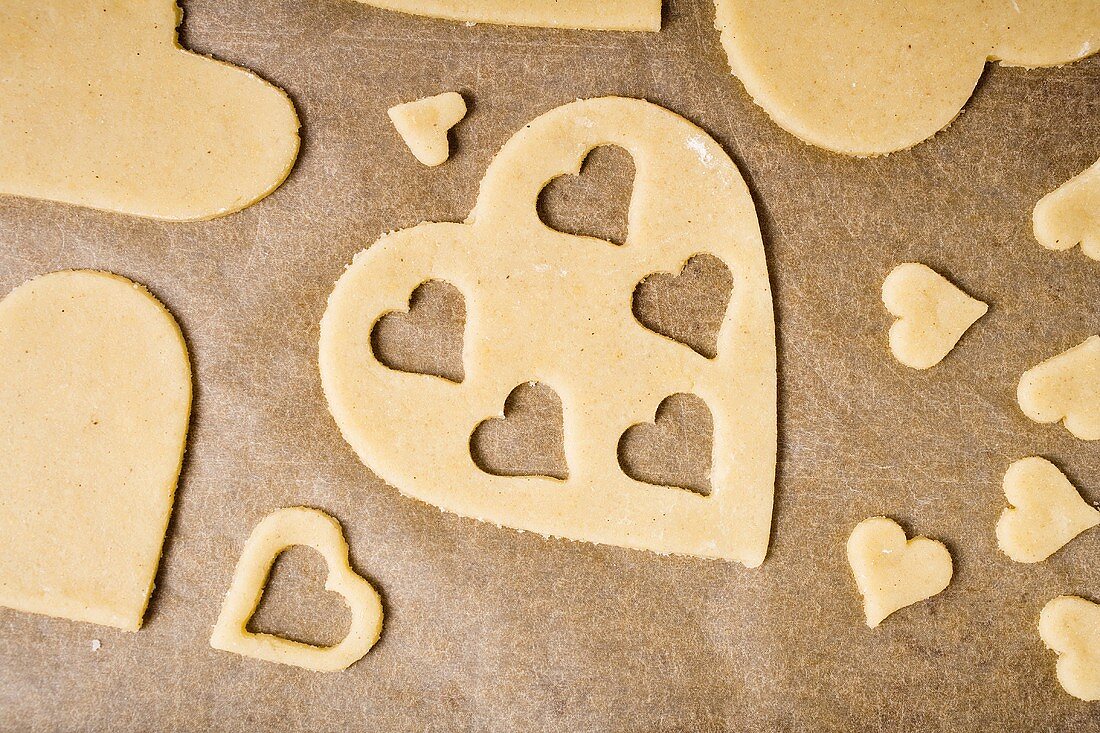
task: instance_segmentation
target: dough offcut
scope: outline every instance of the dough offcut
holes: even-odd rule
[[[63,271],[39,277],[13,290],[0,304],[0,605],[20,610],[134,630],[139,629],[154,580],[184,450],[191,400],[191,372],[182,334],[169,312],[143,288],[121,277],[96,271]]]
[[[158,219],[179,221],[209,219],[245,208],[272,192],[287,177],[298,152],[298,117],[287,94],[246,70],[181,49],[174,32],[182,13],[173,0],[3,0],[0,11],[0,192]]]

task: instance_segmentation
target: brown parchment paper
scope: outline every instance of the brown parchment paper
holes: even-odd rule
[[[1100,501],[1100,447],[1026,420],[1014,403],[1015,384],[1024,369],[1100,331],[1100,265],[1075,252],[1048,253],[1030,235],[1030,209],[1041,196],[1100,157],[1100,58],[1048,71],[990,67],[959,121],[928,143],[878,160],[853,160],[808,147],[775,126],[727,71],[708,0],[669,0],[659,35],[471,27],[385,12],[342,0],[186,0],[182,38],[192,48],[254,69],[292,94],[304,123],[302,156],[282,189],[241,213],[207,223],[167,224],[8,197],[0,198],[0,292],[58,268],[103,268],[144,283],[173,311],[186,333],[195,368],[196,401],[189,449],[146,627],[135,634],[0,609],[0,729],[7,731],[289,730],[294,731],[945,731],[1100,730],[1100,708],[1065,695],[1035,628],[1040,608],[1058,593],[1100,598],[1100,531],[1087,532],[1045,563],[1016,565],[996,549],[993,527],[1003,506],[1000,478],[1011,461],[1033,454],[1052,458],[1092,501]],[[543,538],[444,514],[385,485],[354,457],[326,411],[316,367],[317,326],[331,287],[348,260],[383,232],[430,220],[460,220],[468,213],[487,162],[510,135],[534,116],[572,99],[607,94],[646,97],[704,126],[734,156],[756,199],[774,286],[780,358],[780,445],[773,540],[760,569]],[[274,508],[302,504],[321,507],[343,521],[354,563],[384,595],[386,622],[380,643],[344,673],[317,674],[214,651],[207,640],[242,544],[256,522]],[[844,554],[844,542],[855,523],[878,513],[947,543],[956,561],[956,579],[942,594],[867,630]],[[920,373],[894,362],[885,345],[889,318],[879,300],[880,283],[895,263],[925,261],[992,307],[941,365]],[[338,640],[348,619],[339,600],[323,592],[321,561],[302,549],[281,558],[256,625],[314,641]],[[416,164],[385,117],[389,105],[448,90],[462,91],[472,111],[456,130],[454,158],[435,170]]]

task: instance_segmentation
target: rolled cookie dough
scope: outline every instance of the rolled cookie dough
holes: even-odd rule
[[[184,450],[191,399],[191,376],[186,348],[179,327],[165,308],[143,288],[119,276],[95,271],[65,271],[41,276],[13,290],[0,305],[0,606],[133,630],[139,629],[154,580]]]
[[[461,95],[455,92],[447,92],[435,96],[421,99],[391,107],[388,111],[388,116],[410,150],[419,162],[430,167],[438,166],[449,158],[448,131],[466,116],[467,107]]]
[[[998,545],[1004,553],[1017,562],[1032,563],[1045,560],[1083,531],[1100,524],[1100,512],[1085,501],[1074,486],[1056,466],[1041,457],[1030,457],[1014,462],[1004,476],[1004,492],[1010,504],[1002,513],[996,528]]]
[[[294,507],[279,510],[265,517],[255,528],[246,542],[210,640],[214,648],[272,662],[296,666],[315,671],[338,671],[346,668],[360,659],[375,644],[381,633],[383,613],[380,597],[371,584],[352,569],[349,560],[349,549],[339,523],[322,511],[303,507]],[[350,630],[342,641],[330,647],[319,647],[264,633],[254,633],[247,630],[247,624],[258,606],[272,565],[282,551],[295,544],[311,547],[322,555],[328,567],[325,589],[342,595],[351,612]]]
[[[1049,602],[1040,613],[1039,633],[1046,646],[1057,654],[1057,678],[1067,693],[1085,701],[1100,701],[1100,605],[1075,596],[1060,596]]]
[[[989,60],[1025,67],[1058,65],[1080,59],[1100,49],[1100,3],[1095,0],[999,0],[990,3],[971,0],[716,0],[716,23],[732,69],[754,100],[783,128],[807,142],[840,153],[859,156],[882,154],[914,146],[950,124],[966,103]]]
[[[464,224],[428,223],[387,235],[359,254],[335,286],[320,326],[319,365],[328,405],[343,435],[366,465],[404,493],[462,515],[543,534],[656,551],[731,559],[757,567],[768,547],[776,450],[776,356],[770,289],[761,237],[751,197],[734,163],[706,133],[670,111],[637,99],[603,98],[573,102],[534,119],[504,145],[485,173],[476,206]],[[684,391],[705,401],[714,419],[710,496],[630,479],[619,466],[619,439],[630,426],[650,420],[665,397]],[[370,341],[372,326],[384,314],[407,307],[411,293],[426,280],[450,282],[465,297],[464,376],[461,382],[387,368],[375,358]],[[484,420],[500,415],[501,406],[514,387],[532,380],[555,390],[562,403],[567,478],[492,475],[478,468],[470,453],[471,432]],[[623,245],[554,231],[541,223],[535,206],[539,193],[553,177],[577,172],[591,148],[615,144],[632,154],[637,172],[628,214],[629,232]],[[636,284],[655,273],[680,271],[688,260],[704,251],[722,260],[732,274],[732,294],[721,321],[713,360],[641,325],[631,310]]]
[[[1042,423],[1063,422],[1067,430],[1078,438],[1084,440],[1100,440],[1100,336],[1093,335],[1081,344],[1043,362],[1024,373],[1018,385],[1017,396],[1020,407],[1030,419]]]
[[[634,31],[660,31],[662,0],[532,0],[359,0],[366,4],[385,9],[455,21],[539,27]]]
[[[1100,260],[1100,160],[1041,199],[1035,207],[1033,214],[1033,228],[1036,239],[1046,248],[1057,251],[1066,250],[1080,244],[1082,253],[1095,260]]]
[[[927,369],[940,362],[953,348],[967,329],[988,311],[986,304],[971,297],[933,270],[920,263],[904,263],[894,268],[884,281],[882,288],[882,299],[889,312],[899,319],[890,327],[889,336],[891,351],[900,362],[914,369]]]
[[[243,209],[276,189],[289,173],[298,152],[298,119],[288,95],[248,71],[181,49],[174,32],[182,13],[173,0],[122,2],[99,0],[3,0],[0,9],[0,192],[153,218],[179,221],[208,219]]]
[[[867,626],[874,628],[895,611],[931,597],[943,591],[950,582],[953,572],[952,556],[941,543],[924,537],[917,537],[907,542],[904,530],[891,519],[884,517],[872,517],[861,522],[855,527],[847,543],[847,557],[863,600]]]

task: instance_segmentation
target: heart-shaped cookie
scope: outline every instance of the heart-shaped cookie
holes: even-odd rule
[[[416,159],[424,165],[431,167],[440,165],[449,158],[450,145],[448,136],[449,130],[465,117],[467,110],[465,102],[461,95],[454,91],[394,106],[388,110],[388,116]]]
[[[1040,614],[1039,633],[1045,645],[1057,654],[1057,678],[1067,693],[1085,701],[1100,701],[1100,605],[1075,596],[1061,596],[1049,601]]]
[[[907,542],[904,530],[894,521],[885,517],[872,517],[859,523],[852,532],[847,543],[847,554],[859,591],[862,595],[867,626],[874,628],[895,611],[931,597],[947,588],[953,573],[953,565],[950,553],[940,542],[919,536]]]
[[[568,478],[568,468],[564,447],[562,404],[559,397],[550,387],[536,383],[527,383],[518,386],[510,392],[504,403],[502,416],[488,419],[478,424],[471,436],[471,454],[482,469],[494,475],[513,476],[543,476],[563,480]]]
[[[713,426],[711,414],[704,401],[695,395],[688,393],[679,393],[665,398],[657,408],[654,422],[634,425],[624,432],[620,440],[619,453],[624,472],[637,480],[652,484],[686,489],[705,496],[711,493],[712,438]]]
[[[381,632],[383,613],[380,597],[371,584],[351,568],[348,555],[349,550],[339,523],[322,511],[304,507],[279,509],[257,524],[246,542],[211,637],[210,644],[214,648],[272,662],[296,666],[315,671],[335,671],[344,669],[359,660],[376,642]],[[351,611],[350,628],[345,638],[333,647],[319,647],[269,634],[248,632],[247,625],[259,603],[272,565],[282,551],[295,544],[313,548],[323,556],[329,571],[324,589],[342,595]]]
[[[765,110],[777,124],[808,143],[848,155],[870,156],[908,148],[934,135],[954,121],[973,92],[988,59],[1023,67],[1054,66],[1086,57],[1100,48],[1100,4],[1093,0],[1007,0],[992,2],[969,0],[941,0],[920,3],[878,0],[716,0],[716,22],[731,68],[753,100]]]
[[[371,332],[371,343],[374,354],[381,363],[395,370],[439,376],[457,383],[462,382],[464,377],[463,356],[463,334],[466,315],[464,297],[458,289],[446,282],[430,280],[417,286],[408,299],[408,311],[387,312],[378,319]]]
[[[109,2],[6,0],[0,5],[0,48],[7,51],[0,80],[0,192],[177,222],[207,219],[239,211],[271,193],[288,175],[299,151],[298,120],[292,101],[284,92],[249,71],[181,48],[176,31],[183,13],[175,1]]]
[[[95,271],[64,271],[41,276],[18,287],[0,302],[0,606],[133,630],[139,629],[154,581],[183,456],[191,403],[191,372],[181,331],[170,313],[143,288],[119,276]]]
[[[891,351],[900,362],[914,369],[927,369],[940,362],[951,350],[969,327],[987,312],[988,305],[969,296],[945,278],[923,264],[917,263],[905,263],[895,267],[889,274],[882,285],[882,299],[888,311],[898,319],[890,328],[889,337]]]
[[[704,357],[713,359],[717,354],[718,331],[723,322],[733,286],[733,278],[728,267],[718,258],[703,252],[687,260],[679,274],[655,273],[646,277],[634,288],[633,311],[640,323],[651,330],[686,345]]]
[[[485,173],[476,206],[464,223],[427,223],[387,235],[356,256],[331,293],[320,330],[319,363],[324,394],[342,434],[365,464],[399,490],[446,510],[497,524],[548,535],[672,553],[732,559],[754,567],[763,561],[769,539],[776,444],[775,336],[767,265],[751,196],[732,160],[704,131],[665,109],[641,100],[605,98],[579,101],[554,109],[524,126],[502,148]],[[375,358],[363,326],[404,305],[411,290],[430,278],[447,281],[459,289],[466,300],[465,377],[460,384],[387,368]],[[714,419],[710,495],[639,482],[624,473],[619,464],[618,440],[629,427],[649,418],[666,395],[692,392],[704,400]],[[541,476],[493,475],[471,460],[471,430],[489,416],[500,415],[502,397],[527,380],[551,386],[562,402],[567,478],[552,482]],[[729,305],[724,309],[712,360],[640,325],[632,312],[635,285],[652,273],[675,271],[702,247],[725,264],[734,280]],[[591,150],[616,145],[631,155],[636,173],[628,214],[629,235],[624,245],[554,231],[539,218],[536,201],[548,180],[577,172]]]
[[[1003,511],[996,527],[998,545],[1004,553],[1017,562],[1032,563],[1046,559],[1083,531],[1100,524],[1100,511],[1086,503],[1074,486],[1056,466],[1041,457],[1029,457],[1012,463],[1004,477],[1004,492],[1010,506]]]
[[[1079,244],[1084,255],[1100,261],[1100,160],[1090,167],[1041,199],[1034,208],[1033,217],[1034,237],[1046,248],[1057,251],[1067,250]]]
[[[1017,388],[1017,399],[1022,410],[1032,420],[1042,423],[1062,422],[1073,435],[1082,440],[1100,440],[1100,336],[1093,335],[1081,344],[1043,362],[1024,373]]]

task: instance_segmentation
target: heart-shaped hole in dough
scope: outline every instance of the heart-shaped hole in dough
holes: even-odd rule
[[[567,234],[597,238],[619,245],[624,243],[628,234],[628,212],[632,195],[635,170],[633,158],[625,149],[615,145],[602,145],[589,152],[576,175],[562,175],[551,180],[540,192],[537,202],[538,215],[544,224],[552,229]]]
[[[722,260],[710,254],[700,253],[688,259],[678,274],[664,272],[651,274],[638,283],[633,294],[633,312],[637,320],[647,329],[685,345],[708,359],[717,357],[717,338],[732,294],[733,282],[732,273]]]
[[[628,476],[644,483],[685,489],[706,496],[711,493],[711,480],[713,437],[713,420],[710,410],[702,398],[690,393],[677,393],[663,399],[655,412],[655,422],[637,424],[627,429],[620,438],[618,449],[620,467]]]
[[[293,545],[280,553],[271,567],[261,600],[246,626],[248,632],[265,633],[319,647],[334,646],[347,636],[350,627],[351,613],[342,596],[323,587],[329,572],[323,557],[315,550],[305,545]]]
[[[478,424],[470,438],[470,455],[480,469],[490,474],[504,476],[543,476],[561,480],[568,479],[568,467],[564,450],[563,408],[560,398],[551,387],[537,382],[528,382],[519,385],[510,392],[504,403],[502,416],[490,418]]]
[[[463,343],[466,314],[464,295],[457,287],[443,280],[428,280],[417,287],[410,295],[408,312],[390,311],[379,317],[371,331],[371,345],[374,356],[380,363],[394,370],[436,376],[458,383],[464,380]]]

